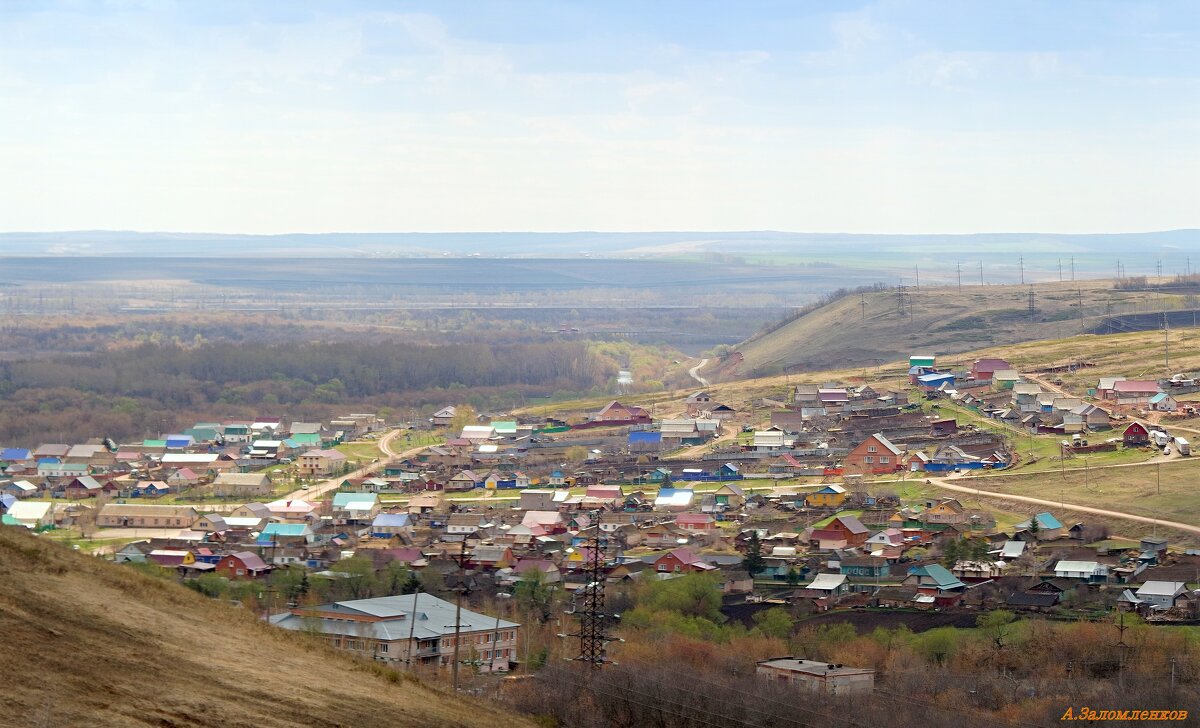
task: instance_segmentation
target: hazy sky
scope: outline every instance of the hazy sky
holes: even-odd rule
[[[612,2],[184,2],[0,0],[0,230],[126,229],[233,232],[568,230],[776,230],[865,232],[1124,231],[1200,227],[1200,2],[1058,2]]]

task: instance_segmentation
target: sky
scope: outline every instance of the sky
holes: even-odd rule
[[[1193,2],[1024,1],[874,2],[539,2],[330,2],[0,0],[0,229],[11,231],[95,229],[248,233],[407,231],[561,231],[768,230],[865,233],[1118,232],[1200,227],[1200,4]]]

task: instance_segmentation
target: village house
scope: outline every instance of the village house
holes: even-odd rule
[[[890,473],[903,468],[903,451],[894,445],[880,432],[869,436],[847,454],[844,460],[843,469],[845,474],[881,474]]]
[[[1150,442],[1150,435],[1147,427],[1138,422],[1133,422],[1123,431],[1122,438],[1124,447],[1139,447],[1148,445]]]
[[[269,476],[264,473],[234,473],[224,472],[217,475],[211,486],[214,495],[220,497],[240,498],[252,500],[260,496],[268,496],[272,494],[272,484]]]
[[[457,413],[457,408],[454,406],[446,406],[434,413],[429,421],[435,426],[444,427],[451,425]]]
[[[344,469],[346,465],[346,456],[341,452],[335,449],[313,449],[301,453],[296,461],[297,472],[301,475],[309,477],[316,476],[330,476]]]
[[[678,527],[683,530],[696,535],[707,535],[716,532],[718,528],[716,520],[711,514],[681,513],[677,515],[675,522]]]
[[[415,594],[328,603],[313,607],[297,607],[269,618],[272,624],[286,629],[326,635],[331,645],[385,663],[403,665],[411,661],[421,665],[448,667],[455,654],[455,634],[458,623],[458,657],[475,661],[475,669],[484,672],[505,672],[516,658],[520,624],[464,609],[456,620],[456,605],[427,594]]]
[[[377,494],[371,493],[335,493],[332,500],[330,514],[335,524],[359,524],[366,523],[374,519],[380,513],[381,505]]]
[[[231,579],[240,579],[244,578],[255,579],[269,575],[272,567],[265,563],[259,555],[249,551],[239,551],[222,557],[215,569],[216,573]]]
[[[804,500],[806,505],[812,508],[839,507],[847,500],[847,492],[846,488],[840,485],[833,484],[824,486],[817,490],[807,495]]]
[[[1159,581],[1145,581],[1135,593],[1137,598],[1148,605],[1152,609],[1164,610],[1170,609],[1191,598],[1191,594],[1187,588],[1187,584],[1183,582]]]
[[[107,503],[101,507],[97,519],[97,526],[102,527],[133,528],[174,528],[189,529],[200,515],[193,506],[169,505],[151,505]]]
[[[813,529],[810,538],[811,545],[825,550],[833,548],[850,548],[863,545],[871,533],[859,520],[856,516],[848,515],[839,515],[832,519],[827,525]]]
[[[980,381],[991,381],[996,371],[1011,371],[1011,366],[1006,360],[998,358],[982,358],[974,361],[970,370],[970,378]]]
[[[4,518],[16,525],[19,525],[32,530],[49,526],[53,524],[55,504],[51,502],[41,501],[26,501],[13,501],[4,513]]]
[[[705,571],[714,571],[716,567],[706,562],[687,548],[676,548],[648,562],[657,574],[675,574]]]

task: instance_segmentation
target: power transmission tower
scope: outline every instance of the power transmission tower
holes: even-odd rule
[[[919,294],[919,266],[914,264],[915,282],[915,289]]]
[[[604,568],[607,543],[600,528],[600,511],[595,511],[592,526],[595,530],[595,535],[585,543],[590,550],[585,568],[586,583],[581,593],[582,602],[575,605],[574,613],[580,616],[579,632],[566,635],[580,637],[580,650],[577,660],[588,664],[592,669],[598,669],[609,661],[605,646],[614,639],[607,631],[607,625],[610,615],[605,613],[605,579]]]
[[[1031,322],[1035,320],[1035,314],[1036,310],[1035,301],[1035,292],[1033,286],[1031,285],[1028,292],[1028,309]]]

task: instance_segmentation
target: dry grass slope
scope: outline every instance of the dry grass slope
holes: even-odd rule
[[[792,370],[817,370],[850,367],[868,367],[883,362],[905,360],[912,353],[952,354],[1036,340],[1055,339],[1077,335],[1110,315],[1181,309],[1189,305],[1184,296],[1148,292],[1114,291],[1111,280],[1092,281],[1040,283],[1032,286],[1006,285],[923,288],[912,294],[903,314],[899,310],[896,290],[845,297],[791,322],[775,331],[737,346],[745,361],[724,377],[741,377]],[[1028,311],[1029,290],[1035,293],[1035,313],[1032,318]]]
[[[0,528],[0,625],[6,688],[0,692],[0,726],[93,726],[136,727],[207,726],[229,728],[419,726],[525,726],[530,724],[492,705],[458,698],[407,680],[389,680],[364,664],[301,635],[270,628],[245,611],[212,601],[174,584],[73,552],[10,527]]]

